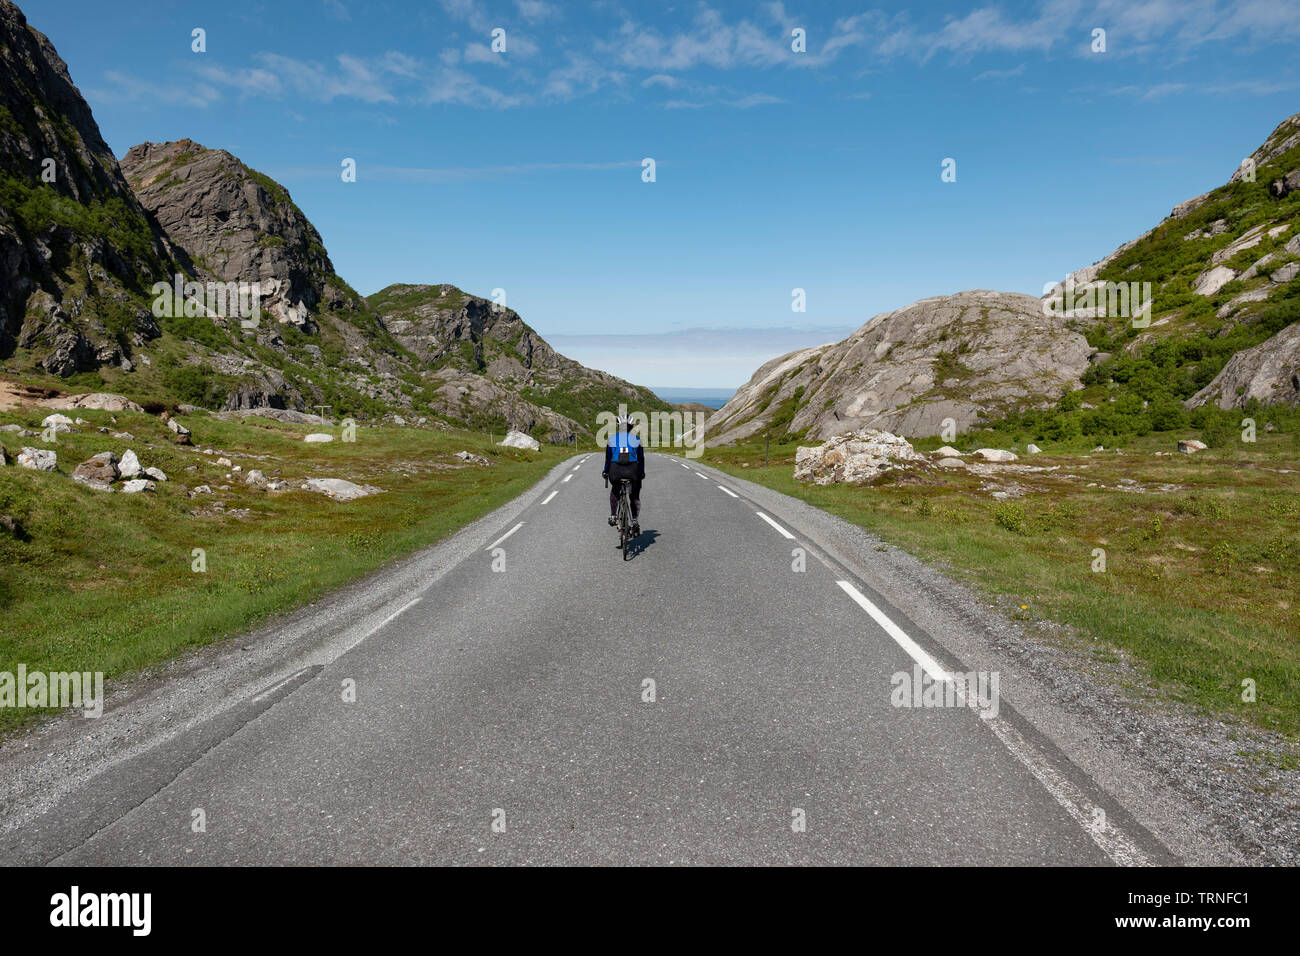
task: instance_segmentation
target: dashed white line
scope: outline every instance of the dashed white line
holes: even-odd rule
[[[718,485],[719,489],[723,491],[729,495],[734,498],[739,498],[739,496],[726,487],[722,485]]]
[[[551,492],[540,504],[546,504],[555,497],[558,493],[558,489]]]
[[[836,583],[886,631],[935,681],[950,681],[950,675],[926,652],[874,604],[849,582],[841,580]]]
[[[499,538],[490,545],[484,550],[491,550],[515,533],[525,523],[521,521],[515,525],[512,529]]]
[[[708,480],[708,476],[701,472],[696,471],[697,472],[693,472],[704,479]]]
[[[562,482],[567,482],[573,477],[573,473],[571,471],[571,473],[565,476],[562,480]]]
[[[792,539],[796,537],[768,516],[761,512],[755,512],[759,517],[778,531],[781,535],[787,539]]]

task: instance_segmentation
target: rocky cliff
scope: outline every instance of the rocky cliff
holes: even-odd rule
[[[59,377],[107,366],[131,369],[133,352],[160,334],[146,298],[149,284],[171,271],[168,253],[125,180],[88,107],[69,76],[68,68],[45,36],[27,24],[23,13],[9,0],[0,0],[0,360],[13,358]]]
[[[392,336],[430,369],[428,377],[441,408],[478,410],[505,403],[504,414],[514,427],[594,433],[598,427],[595,418],[600,411],[615,410],[620,403],[639,411],[669,410],[669,406],[648,390],[603,372],[591,369],[554,351],[515,311],[447,284],[429,285],[396,284],[367,297],[367,304],[374,309]]]
[[[920,300],[904,308],[876,316],[843,341],[790,353],[764,365],[708,423],[709,442],[727,443],[772,429],[819,439],[872,427],[908,437],[939,434],[944,419],[952,418],[959,430],[1013,408],[1047,404],[1075,385],[1092,351],[1083,336],[1066,328],[1064,320],[1046,315],[1039,299],[1026,295],[979,290]]]

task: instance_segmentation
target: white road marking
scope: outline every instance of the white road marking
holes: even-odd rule
[[[708,476],[701,472],[694,472],[694,473],[707,480],[708,480]]]
[[[734,498],[739,498],[739,496],[726,487],[718,484],[719,489],[723,491],[729,495]]]
[[[855,587],[849,582],[841,580],[836,583],[864,610],[936,681],[950,681],[950,675],[937,662]]]
[[[515,533],[525,523],[521,521],[518,523],[501,537],[488,546],[486,550],[490,550],[495,547]]]
[[[1075,786],[1055,769],[1045,757],[1021,735],[1012,724],[1002,717],[981,717],[1014,757],[1022,763],[1067,813],[1084,829],[1103,852],[1118,866],[1149,866],[1149,859],[1128,836],[1110,824],[1097,824],[1106,817],[1095,812],[1098,808]],[[936,681],[949,682],[953,677],[849,582],[841,580],[836,583],[860,606]],[[965,703],[965,695],[958,689],[958,695]]]
[[[562,479],[562,483],[567,482],[573,477],[573,473],[571,471],[571,473],[567,475]]]
[[[1096,813],[1097,807],[1076,787],[1056,770],[1036,748],[1029,744],[1014,726],[1001,717],[984,718],[991,730],[1015,757],[1024,765],[1067,813],[1084,829],[1103,852],[1115,863],[1122,866],[1148,866],[1150,862],[1146,855],[1127,835],[1111,824],[1097,822],[1106,819],[1105,815]]]
[[[759,517],[778,531],[781,535],[787,539],[792,539],[796,537],[768,516],[761,512],[755,512]]]
[[[551,500],[558,494],[558,490],[553,490],[540,504],[546,504]]]
[[[423,599],[417,597],[401,607],[349,645],[340,655],[347,652],[372,635],[384,627],[410,608],[421,601]]]

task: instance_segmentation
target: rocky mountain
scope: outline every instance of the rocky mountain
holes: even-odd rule
[[[9,0],[0,0],[0,360],[12,358],[52,375],[65,376],[106,366],[132,369],[132,353],[161,334],[148,306],[148,285],[172,271],[168,251],[123,177],[88,107],[48,38],[27,24],[24,14]]]
[[[1095,384],[1123,384],[1134,362],[1153,362],[1178,381],[1178,398],[1193,409],[1209,403],[1222,408],[1240,408],[1251,402],[1296,404],[1300,385],[1296,378],[1300,362],[1293,325],[1300,317],[1300,113],[1283,120],[1220,187],[1177,204],[1160,224],[1088,267],[1071,275],[1045,298],[1061,299],[1065,286],[1149,284],[1152,305],[1146,326],[1096,306],[1067,312],[1087,323],[1090,340],[1101,349],[1100,361],[1087,377]]]
[[[592,370],[558,353],[513,311],[486,299],[469,295],[453,286],[396,284],[368,297],[367,302],[395,338],[431,370],[425,380],[433,392],[433,405],[452,415],[461,406],[475,407],[505,402],[511,422],[524,430],[543,428],[551,432],[575,429],[586,434],[596,431],[595,413],[625,404],[633,411],[668,410],[669,406],[650,391],[603,372]]]
[[[772,429],[778,433],[802,433],[811,440],[872,427],[905,436],[922,436],[940,433],[944,419],[952,418],[960,431],[983,417],[1023,406],[1049,404],[1078,381],[1092,351],[1083,336],[1067,328],[1064,319],[1046,315],[1039,299],[1026,295],[979,290],[921,300],[901,309],[877,315],[845,340],[790,353],[765,364],[708,423],[709,441],[727,443]]]
[[[171,401],[242,413],[251,409],[302,410],[325,404],[335,417],[437,420],[502,431],[513,427],[558,442],[594,431],[596,414],[622,402],[642,410],[667,409],[652,393],[558,355],[515,313],[449,286],[393,286],[367,302],[337,275],[319,233],[283,186],[226,152],[189,141],[138,144],[118,164],[50,41],[31,27],[11,0],[0,0],[0,317],[0,369],[37,385],[60,385],[123,394],[145,404]]]
[[[915,438],[940,433],[943,419],[953,418],[959,430],[1016,416],[1054,437],[1115,434],[1187,425],[1186,410],[1209,404],[1225,409],[1300,400],[1300,183],[1300,116],[1286,118],[1223,186],[1178,204],[1161,223],[1092,265],[1073,273],[1041,298],[980,290],[927,299],[875,317],[844,341],[796,351],[767,362],[708,423],[709,441],[727,443],[765,432],[818,439],[872,427]],[[1047,410],[1072,420],[1047,424]]]

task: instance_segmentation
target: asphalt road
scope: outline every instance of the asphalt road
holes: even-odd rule
[[[69,864],[476,864],[803,864],[1138,864],[1169,861],[1168,852],[1006,703],[990,718],[972,706],[896,707],[897,674],[965,670],[922,626],[924,594],[910,607],[891,604],[787,519],[767,514],[736,481],[692,462],[652,454],[635,557],[624,563],[608,513],[597,454],[570,460],[499,525],[483,524],[476,543],[444,571],[367,607],[328,655],[88,777],[0,839],[0,861]]]

